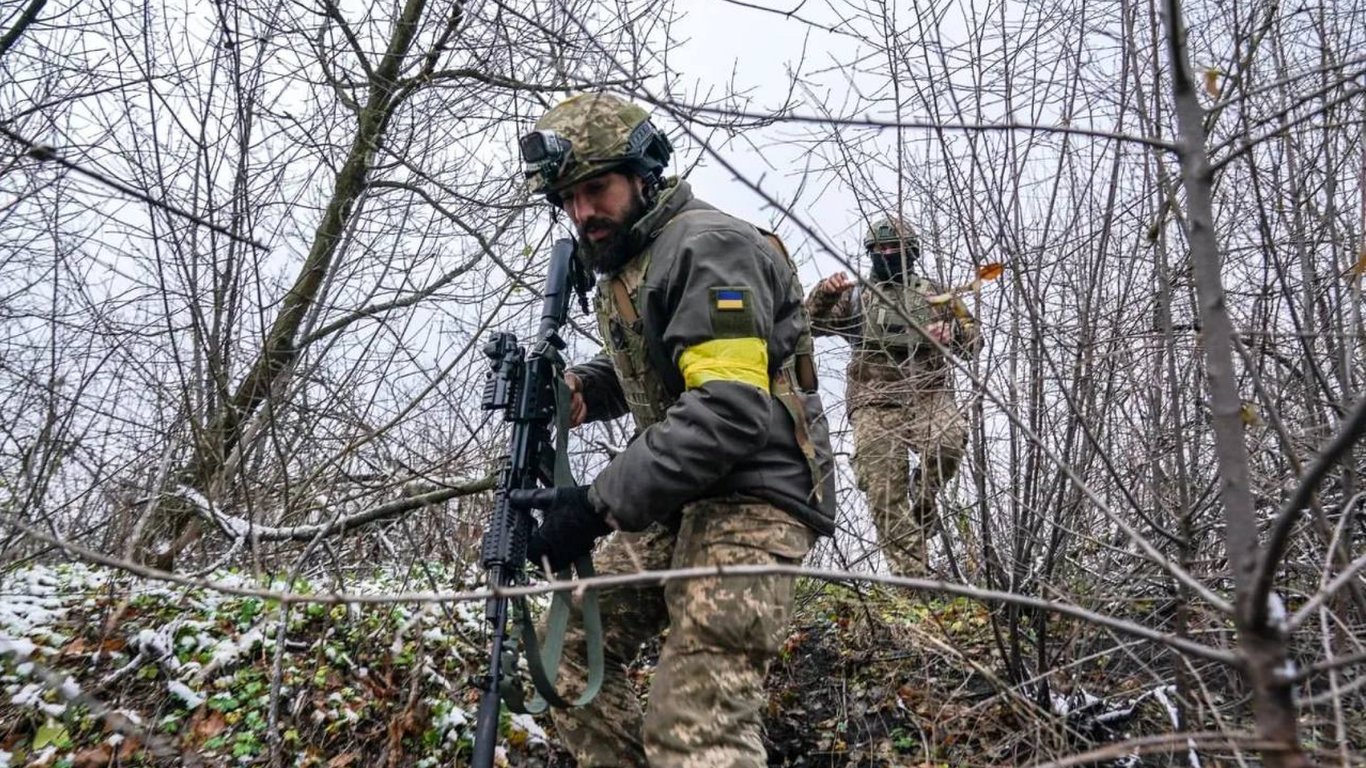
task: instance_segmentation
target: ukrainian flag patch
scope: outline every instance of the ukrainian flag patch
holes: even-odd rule
[[[742,311],[746,309],[745,296],[745,291],[739,289],[723,288],[714,290],[714,303],[715,309],[723,311]]]
[[[740,286],[711,287],[710,318],[714,339],[746,338],[758,336],[754,315],[755,309],[752,292],[748,287]]]

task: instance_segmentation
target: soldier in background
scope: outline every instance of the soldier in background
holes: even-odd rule
[[[968,437],[968,421],[955,402],[951,369],[941,347],[961,356],[975,355],[981,344],[975,320],[960,299],[941,296],[944,290],[914,272],[920,253],[917,236],[900,219],[884,218],[871,226],[863,242],[872,263],[867,285],[859,286],[843,271],[821,280],[806,299],[815,336],[838,335],[848,339],[853,348],[846,374],[846,406],[854,431],[853,466],[859,488],[864,493],[885,555],[893,572],[907,577],[928,575],[927,541],[938,525],[935,496],[957,472]],[[912,474],[907,449],[918,454],[919,464]]]

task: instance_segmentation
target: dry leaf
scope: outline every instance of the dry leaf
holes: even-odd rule
[[[1212,97],[1217,98],[1219,94],[1219,82],[1220,70],[1213,68],[1207,68],[1204,73],[1204,80],[1206,92]]]
[[[193,743],[199,744],[222,733],[228,726],[224,713],[206,708],[199,708],[192,717],[189,724],[188,733]]]
[[[98,746],[82,749],[73,756],[72,761],[73,768],[101,768],[109,764],[113,757],[112,747],[107,743],[103,743]]]
[[[347,752],[335,756],[326,763],[327,768],[347,768],[359,759],[359,754],[355,752]]]
[[[1361,255],[1354,265],[1344,272],[1342,276],[1353,277],[1361,276],[1366,273],[1366,247],[1363,247]]]
[[[78,636],[65,645],[61,650],[63,656],[87,654],[91,651],[91,644],[84,637]]]
[[[1000,277],[1004,271],[1004,265],[999,262],[994,262],[983,265],[978,271],[978,276],[981,281],[991,281]]]

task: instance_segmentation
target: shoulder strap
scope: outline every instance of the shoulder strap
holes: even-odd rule
[[[639,319],[639,315],[623,280],[618,276],[611,279],[610,284],[613,300],[619,315],[629,324],[635,324]]]

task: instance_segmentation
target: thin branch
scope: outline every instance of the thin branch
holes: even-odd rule
[[[263,251],[270,250],[266,245],[235,233],[226,227],[214,223],[162,200],[154,198],[147,193],[136,189],[96,171],[90,170],[62,157],[53,147],[31,141],[0,124],[0,134],[25,147],[29,155],[40,162],[51,162],[84,176],[154,207],[182,218],[194,224],[211,230],[238,242]]]
[[[772,575],[810,578],[839,583],[874,583],[921,592],[957,595],[981,601],[1018,605],[1072,617],[1128,635],[1160,643],[1188,655],[1240,668],[1243,660],[1237,653],[1204,645],[1122,619],[1094,612],[1079,606],[1049,601],[1039,598],[935,580],[783,565],[707,566],[598,576],[590,579],[548,582],[532,585],[457,592],[405,592],[383,595],[342,593],[306,594],[274,591],[193,578],[115,558],[52,536],[24,523],[15,522],[15,527],[27,536],[60,549],[73,556],[146,578],[240,596],[278,600],[283,604],[358,604],[447,603],[483,601],[496,597],[526,597],[570,590],[580,594],[585,590],[664,585],[672,582],[711,578],[768,576]],[[411,503],[434,495],[395,503]]]
[[[203,497],[188,488],[182,489],[182,495],[192,502],[191,506],[204,518],[217,526],[234,539],[245,537],[256,541],[308,541],[352,531],[371,523],[392,518],[428,506],[443,503],[451,499],[490,490],[496,486],[496,476],[490,475],[480,479],[449,484],[435,490],[384,503],[351,515],[323,523],[282,527],[261,526],[243,518],[222,514],[213,509]]]
[[[1174,153],[1176,146],[1172,143],[1161,139],[1065,125],[1049,125],[1012,121],[985,123],[953,123],[930,120],[881,120],[870,118],[837,117],[788,113],[779,114],[727,109],[653,99],[642,90],[638,95],[642,100],[670,110],[690,114],[708,114],[723,117],[762,121],[766,123],[790,123],[887,129],[923,129],[971,132],[1002,132],[1023,131],[1033,133],[1055,133],[1081,136],[1098,139],[1139,144]]]
[[[30,25],[37,20],[38,15],[46,4],[48,0],[31,0],[12,28],[5,33],[0,39],[0,59],[4,56],[23,34]]]
[[[1291,533],[1303,510],[1313,496],[1319,485],[1347,451],[1356,443],[1366,429],[1366,397],[1362,397],[1355,406],[1343,428],[1304,475],[1292,495],[1282,507],[1274,524],[1259,564],[1250,599],[1251,618],[1255,624],[1266,620],[1267,600],[1276,569],[1283,555]]]
[[[1314,611],[1325,601],[1338,591],[1351,583],[1354,578],[1366,568],[1366,554],[1352,562],[1336,577],[1322,588],[1293,614],[1289,618],[1286,622],[1286,632],[1292,632],[1311,616]]]

